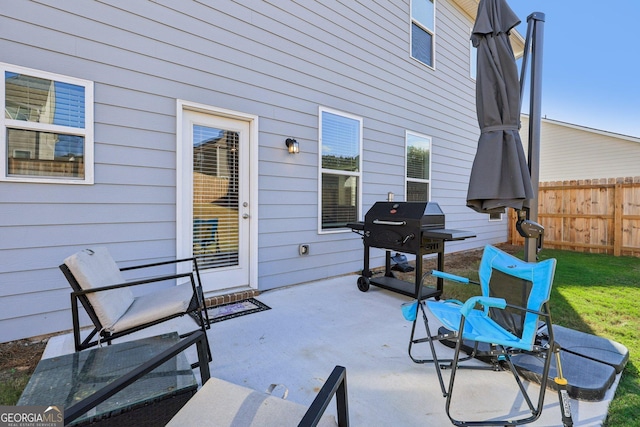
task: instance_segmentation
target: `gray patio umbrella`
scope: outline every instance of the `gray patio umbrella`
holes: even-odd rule
[[[509,38],[509,31],[520,22],[505,0],[480,0],[477,16],[471,38],[473,44],[477,49],[476,102],[478,120],[481,131],[476,154],[472,167],[467,197],[467,206],[481,213],[501,213],[508,207],[521,210],[533,196],[531,180],[519,133],[520,113],[520,90],[517,65]]]

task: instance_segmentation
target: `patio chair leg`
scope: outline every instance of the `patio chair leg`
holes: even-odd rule
[[[204,336],[204,341],[206,345],[206,349],[208,357],[208,363],[212,362],[212,355],[206,331],[209,328],[205,328],[205,324],[203,316],[199,313],[194,315],[198,318],[195,320],[199,323],[200,327],[199,331],[203,331],[202,332]],[[198,331],[198,330],[190,332],[180,336],[182,338],[189,336]],[[190,365],[192,369],[199,367],[199,361]]]
[[[519,388],[522,395],[528,406],[530,411],[535,414],[536,413],[536,409],[533,404],[521,380],[519,375],[516,370],[508,355],[505,355],[504,360],[508,366]]]
[[[433,337],[431,334],[426,313],[424,307],[424,302],[419,302],[418,307],[422,313],[422,316],[426,331],[427,338],[415,339],[416,324],[418,319],[417,315],[413,322],[411,335],[410,338],[408,350],[409,355],[413,362],[420,364],[427,363],[434,363],[443,396],[446,397],[447,395],[441,371],[440,362],[438,359],[433,341],[434,338],[438,339],[438,337]],[[412,352],[413,344],[425,342],[428,341],[432,355],[432,359],[417,359],[413,357]],[[448,360],[443,360],[443,362],[448,362]]]
[[[451,372],[449,382],[449,384],[446,395],[445,410],[447,415],[454,425],[460,425],[458,420],[455,420],[450,414],[450,407],[454,382],[457,370],[458,365],[459,353],[463,342],[462,337],[463,327],[461,327],[456,344],[454,355],[451,366]]]

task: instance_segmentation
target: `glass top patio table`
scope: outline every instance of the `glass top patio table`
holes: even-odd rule
[[[176,332],[153,337],[96,348],[52,358],[41,360],[38,365],[17,404],[46,406],[51,405],[68,408],[88,397],[180,341]],[[81,424],[131,410],[168,397],[184,394],[192,395],[197,390],[197,383],[192,370],[184,354],[180,353],[174,357],[76,419],[71,424]]]

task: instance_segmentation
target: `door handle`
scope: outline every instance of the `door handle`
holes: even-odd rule
[[[250,216],[249,214],[245,213],[242,215],[243,220],[244,219],[248,219]]]

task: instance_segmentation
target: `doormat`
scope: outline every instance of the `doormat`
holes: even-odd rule
[[[253,298],[249,298],[241,301],[228,303],[213,307],[208,309],[209,321],[210,324],[241,316],[271,309],[268,306]]]

